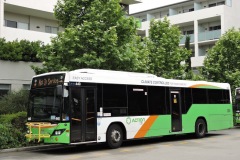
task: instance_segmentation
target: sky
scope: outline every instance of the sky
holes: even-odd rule
[[[132,5],[130,5],[130,14],[137,13],[135,12],[140,12],[146,10],[153,9],[151,8],[156,8],[161,6],[165,6],[165,5],[181,2],[186,0],[142,0],[143,3],[136,4]]]

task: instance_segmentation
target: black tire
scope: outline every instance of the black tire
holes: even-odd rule
[[[123,134],[122,130],[120,126],[116,124],[114,124],[110,126],[107,132],[107,142],[108,146],[112,149],[118,148],[122,145],[123,139]]]
[[[205,121],[202,119],[198,119],[195,124],[195,134],[197,138],[202,138],[206,135],[207,129],[207,127]]]

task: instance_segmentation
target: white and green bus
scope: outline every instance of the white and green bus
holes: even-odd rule
[[[150,74],[116,71],[92,69],[80,69],[67,72],[54,72],[38,75],[33,77],[31,86],[27,121],[28,131],[26,135],[28,140],[42,141],[45,143],[57,143],[74,145],[88,143],[98,143],[107,142],[110,148],[116,148],[120,147],[123,141],[126,140],[190,133],[195,133],[197,137],[202,138],[210,131],[217,130],[228,129],[233,127],[233,115],[230,85],[226,83],[217,83],[202,81],[193,81],[166,79]]]

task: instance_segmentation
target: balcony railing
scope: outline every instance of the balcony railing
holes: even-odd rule
[[[210,40],[219,39],[221,35],[221,30],[215,30],[213,31],[208,31],[200,33],[199,33],[198,37],[198,41],[203,41]]]
[[[45,43],[43,44],[47,44],[50,43],[51,39],[51,37],[53,37],[57,36],[56,34],[52,34],[48,33],[34,31],[21,29],[15,28],[6,27],[4,26],[3,28],[2,37],[6,37],[4,38],[9,41],[17,40],[15,39],[21,40],[25,39],[31,41],[36,41],[40,40],[41,41]]]
[[[183,36],[180,40],[180,44],[185,44],[186,38],[188,36],[190,36],[190,43],[193,43],[194,41],[194,34],[190,34],[188,35],[181,35]]]

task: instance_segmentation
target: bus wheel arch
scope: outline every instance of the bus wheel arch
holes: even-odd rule
[[[106,140],[108,145],[111,149],[119,148],[122,144],[123,140],[127,139],[126,138],[126,129],[124,125],[120,122],[114,122],[110,124],[107,130],[106,136]]]
[[[205,118],[203,117],[198,117],[195,123],[195,134],[197,138],[201,138],[205,137],[205,136],[208,131],[207,122]]]

